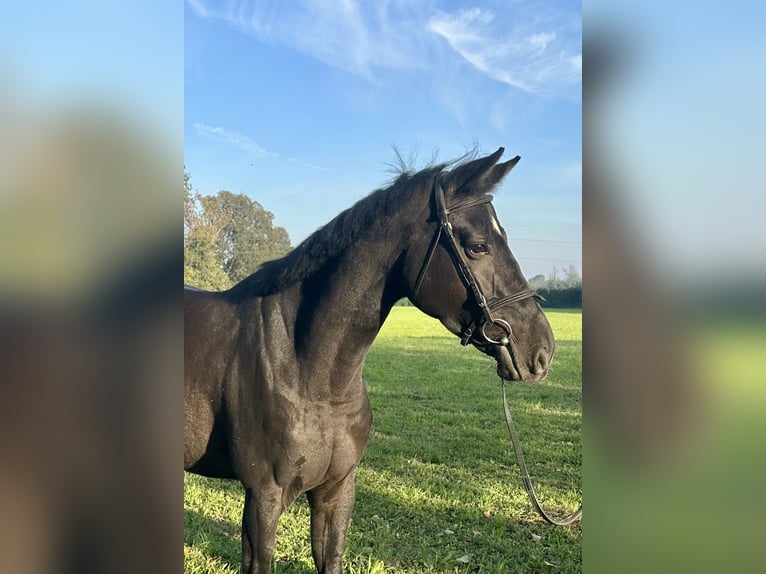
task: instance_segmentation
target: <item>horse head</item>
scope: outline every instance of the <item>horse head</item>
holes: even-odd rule
[[[422,311],[438,319],[453,333],[460,336],[464,345],[471,344],[497,361],[497,373],[504,379],[537,382],[546,377],[554,352],[554,340],[550,325],[509,247],[506,233],[500,223],[488,195],[518,162],[519,155],[504,163],[497,163],[505,149],[499,148],[494,154],[462,164],[450,171],[435,173],[425,225],[412,236],[404,266],[408,297]]]

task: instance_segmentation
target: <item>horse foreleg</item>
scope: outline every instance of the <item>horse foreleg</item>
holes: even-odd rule
[[[353,508],[355,487],[355,473],[353,471],[339,482],[323,485],[311,491],[307,495],[311,511],[311,537],[312,553],[317,570],[321,574],[340,574],[342,570],[342,557],[344,549],[347,531]]]
[[[282,511],[281,502],[281,491],[277,488],[262,489],[256,490],[246,487],[245,501],[243,514],[242,533],[242,559],[241,574],[267,574],[270,570],[270,565],[273,552],[278,521]]]

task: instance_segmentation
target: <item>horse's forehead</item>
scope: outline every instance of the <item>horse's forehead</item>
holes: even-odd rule
[[[496,214],[495,215],[494,210],[490,210],[489,218],[493,229],[497,232],[498,235],[503,235],[503,231]]]
[[[491,203],[487,203],[485,209],[476,209],[469,217],[469,225],[480,227],[484,229],[490,229],[497,233],[500,236],[504,236],[504,232],[501,224],[498,218],[494,208]]]

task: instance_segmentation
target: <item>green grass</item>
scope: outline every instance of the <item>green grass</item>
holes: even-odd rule
[[[472,349],[464,349],[440,324],[411,307],[395,307],[369,354],[365,374],[374,413],[373,433],[357,474],[356,503],[346,546],[345,571],[354,574],[403,572],[434,573],[581,572],[581,524],[560,528],[545,525],[532,510],[521,483],[503,417],[499,386],[493,360]],[[581,311],[551,310],[546,312],[556,335],[557,352],[548,379],[536,385],[512,384],[509,398],[535,485],[546,509],[558,514],[574,511],[580,500],[581,464]],[[238,482],[206,479],[186,474],[185,479],[185,573],[236,573],[240,562],[240,520],[244,494]],[[285,574],[314,572],[308,535],[310,512],[303,496],[281,518],[272,571]]]

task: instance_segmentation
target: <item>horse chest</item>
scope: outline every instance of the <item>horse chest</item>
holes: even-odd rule
[[[343,478],[357,466],[367,442],[371,425],[371,413],[368,401],[365,397],[358,402],[335,405],[331,403],[316,405],[310,409],[303,409],[303,413],[294,417],[293,424],[287,429],[279,450],[275,467],[277,479],[281,484],[294,483],[297,476],[305,489],[325,482]]]

